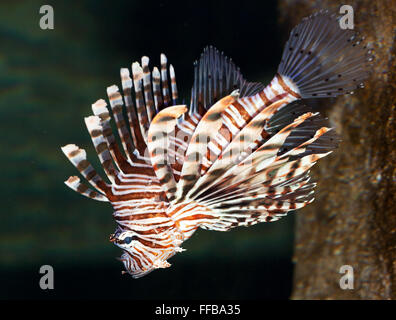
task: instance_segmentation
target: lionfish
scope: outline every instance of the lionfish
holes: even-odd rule
[[[212,47],[207,47],[194,64],[194,75],[190,106],[178,105],[178,95],[174,67],[168,65],[166,55],[160,54],[160,68],[149,69],[149,58],[145,56],[138,62],[132,64],[132,75],[128,68],[121,68],[122,92],[114,85],[107,88],[111,112],[102,98],[92,105],[93,115],[84,120],[109,183],[105,181],[87,160],[86,151],[73,144],[65,145],[61,150],[95,190],[88,187],[74,175],[64,183],[80,194],[99,201],[109,201],[113,207],[117,227],[109,240],[124,250],[121,259],[127,272],[136,279],[156,269],[170,267],[168,259],[178,252],[184,251],[181,246],[199,227],[208,230],[226,231],[239,226],[250,226],[260,222],[275,221],[289,212],[303,207],[312,202],[315,183],[310,182],[310,169],[319,159],[328,155],[337,147],[339,139],[319,114],[303,103],[301,99],[331,97],[354,92],[369,75],[370,51],[355,31],[340,29],[339,17],[326,11],[321,11],[306,18],[292,30],[285,47],[277,73],[268,86],[246,81],[233,61]],[[119,138],[114,136],[111,120],[116,124]]]

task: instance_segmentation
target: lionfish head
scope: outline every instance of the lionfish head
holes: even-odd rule
[[[170,235],[165,239],[155,239],[148,237],[145,238],[133,231],[129,230],[123,230],[118,228],[115,233],[110,235],[110,241],[125,251],[119,259],[124,265],[126,271],[122,273],[128,273],[134,278],[139,278],[158,268],[166,268],[171,266],[167,261],[167,259],[171,258],[175,253],[184,250],[179,247],[179,245],[182,241],[176,239],[169,233],[164,233]]]
[[[132,231],[116,231],[116,233],[110,235],[110,242],[112,242],[119,247],[125,250],[127,250],[134,247],[135,243],[139,240],[138,239],[137,235]]]

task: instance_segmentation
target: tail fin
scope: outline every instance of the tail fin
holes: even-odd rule
[[[278,72],[282,77],[296,86],[298,94],[303,98],[322,97],[333,97],[348,93],[352,94],[354,89],[364,86],[363,81],[369,76],[369,63],[372,59],[371,52],[366,45],[362,44],[363,38],[358,36],[358,32],[348,29],[344,29],[340,27],[339,17],[326,11],[321,11],[305,19],[293,29],[285,46]]]

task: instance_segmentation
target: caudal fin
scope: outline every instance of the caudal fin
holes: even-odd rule
[[[292,30],[288,41],[285,46],[278,72],[285,80],[290,80],[298,89],[298,93],[302,98],[323,97],[334,97],[342,94],[351,93],[357,88],[364,86],[363,82],[368,76],[372,59],[371,52],[363,42],[363,38],[355,31],[350,29],[341,29],[339,17],[326,11],[321,11],[306,18]]]

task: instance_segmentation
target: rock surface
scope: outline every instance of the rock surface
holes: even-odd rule
[[[333,101],[326,100],[322,103],[328,106],[326,114],[342,140],[339,148],[313,169],[313,176],[318,182],[316,198],[313,204],[297,214],[296,234],[294,260],[295,264],[294,287],[292,299],[396,299],[396,131],[395,112],[396,96],[395,25],[396,7],[393,0],[376,1],[362,0],[348,2],[354,9],[355,28],[371,43],[375,58],[372,75],[365,88],[357,91],[354,95],[343,97]],[[303,1],[282,1],[279,6],[280,24],[289,30],[304,17],[323,8],[338,11],[342,4],[331,1],[301,0]],[[339,272],[342,265],[351,265],[354,271],[354,290],[341,290],[339,283],[342,276]]]

